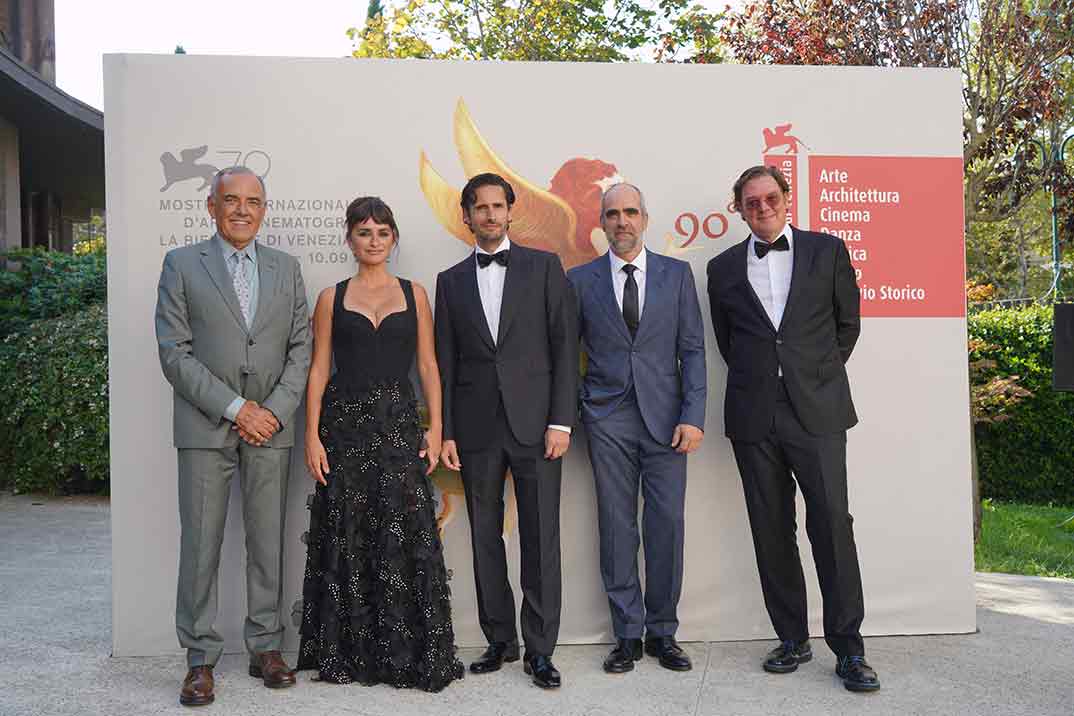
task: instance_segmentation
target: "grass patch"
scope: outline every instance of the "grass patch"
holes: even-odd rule
[[[983,503],[983,517],[981,537],[975,549],[976,570],[984,572],[993,572],[1074,579],[1074,521],[1063,523],[1074,514],[1074,507],[1047,506],[992,502],[986,499]]]

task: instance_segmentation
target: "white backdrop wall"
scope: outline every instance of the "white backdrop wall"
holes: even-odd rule
[[[110,55],[105,58],[113,554],[113,645],[116,656],[179,653],[173,625],[178,543],[175,452],[171,445],[171,396],[158,365],[153,328],[156,281],[167,249],[212,236],[203,178],[217,168],[241,162],[266,175],[270,205],[260,240],[299,256],[310,297],[355,270],[342,236],[343,207],[356,195],[377,194],[393,207],[403,235],[393,269],[433,290],[436,274],[471,250],[436,218],[437,187],[418,183],[422,155],[451,188],[465,183],[465,167],[499,156],[546,206],[569,206],[583,230],[554,246],[569,265],[597,253],[590,235],[595,181],[614,173],[642,187],[651,215],[646,245],[692,263],[708,324],[704,266],[711,257],[746,236],[747,228],[728,208],[731,185],[742,169],[764,160],[787,168],[793,179],[799,226],[838,230],[852,249],[864,288],[862,335],[848,368],[861,423],[848,434],[849,487],[865,591],[867,635],[974,631],[973,591],[961,187],[961,89],[957,71],[848,68],[459,63],[177,56]],[[685,574],[679,637],[685,640],[769,639],[773,634],[763,607],[739,478],[723,431],[722,410],[726,368],[708,331],[709,397],[705,444],[689,461]],[[610,623],[599,577],[594,489],[580,430],[565,461],[562,514],[564,577],[562,643],[609,641]],[[458,643],[480,645],[465,512],[456,483],[438,480]],[[245,598],[240,500],[234,493],[221,568],[219,628],[231,650],[240,651]],[[296,449],[290,486],[285,561],[287,611],[300,598],[310,481]],[[800,507],[801,545],[810,591],[811,631],[820,634],[820,601]],[[517,586],[517,531],[506,536]],[[287,647],[297,647],[297,630],[288,614]]]

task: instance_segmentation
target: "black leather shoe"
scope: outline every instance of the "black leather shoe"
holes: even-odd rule
[[[866,662],[864,656],[850,656],[848,657],[840,657],[837,662],[836,672],[839,677],[843,679],[844,685],[847,690],[858,692],[869,692],[878,690],[880,686],[877,674]]]
[[[642,657],[642,639],[618,639],[615,647],[606,658],[603,663],[603,670],[608,673],[624,673],[633,670],[635,661],[639,661]]]
[[[670,636],[662,637],[647,637],[645,641],[645,653],[654,657],[658,657],[661,666],[668,669],[678,671],[688,671],[692,669],[692,664],[689,658],[677,643],[674,637]]]
[[[764,670],[771,673],[789,673],[795,671],[799,665],[811,661],[812,657],[811,647],[808,639],[800,642],[790,640],[784,641],[776,648],[769,652],[763,663]]]
[[[516,662],[519,658],[519,646],[517,642],[493,642],[478,659],[470,664],[470,671],[476,674],[495,672],[500,669],[504,662]]]
[[[561,676],[548,656],[540,655],[527,655],[524,661],[524,672],[532,677],[533,683],[542,688],[548,689],[559,688],[561,684]]]

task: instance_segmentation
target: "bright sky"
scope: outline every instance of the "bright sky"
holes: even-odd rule
[[[367,0],[309,0],[305,2],[268,2],[257,0],[55,0],[57,83],[62,90],[99,109],[103,109],[102,54],[119,52],[171,54],[179,43],[190,53],[320,57],[341,57],[350,55],[352,45],[345,31],[364,22]],[[728,0],[713,0],[701,3],[713,9],[722,9]]]

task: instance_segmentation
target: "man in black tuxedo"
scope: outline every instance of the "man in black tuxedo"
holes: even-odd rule
[[[813,657],[808,638],[805,582],[797,546],[795,512],[795,480],[802,491],[807,511],[807,529],[822,591],[824,631],[827,644],[837,656],[837,672],[851,691],[874,691],[880,686],[876,673],[866,662],[860,628],[864,613],[861,580],[847,496],[846,430],[857,423],[845,367],[860,332],[859,289],[845,244],[835,236],[799,230],[787,224],[789,185],[777,169],[757,165],[744,172],[734,185],[734,205],[751,228],[751,236],[712,259],[707,268],[711,314],[718,347],[729,368],[725,404],[725,430],[732,443],[743,485],[765,604],[781,644],[765,657],[764,670],[786,674]]]
[[[551,660],[560,624],[561,592],[559,514],[562,455],[567,451],[576,414],[579,355],[574,299],[558,256],[511,243],[507,235],[515,192],[507,181],[495,174],[479,174],[466,183],[461,196],[463,219],[475,236],[476,252],[438,275],[435,316],[436,349],[443,389],[443,460],[450,469],[461,470],[470,524],[480,624],[490,646],[469,668],[476,674],[494,671],[519,657],[514,597],[508,581],[503,531],[505,471],[511,468],[518,510],[523,600],[520,620],[525,647],[524,668],[538,686],[555,689],[562,680]]]

